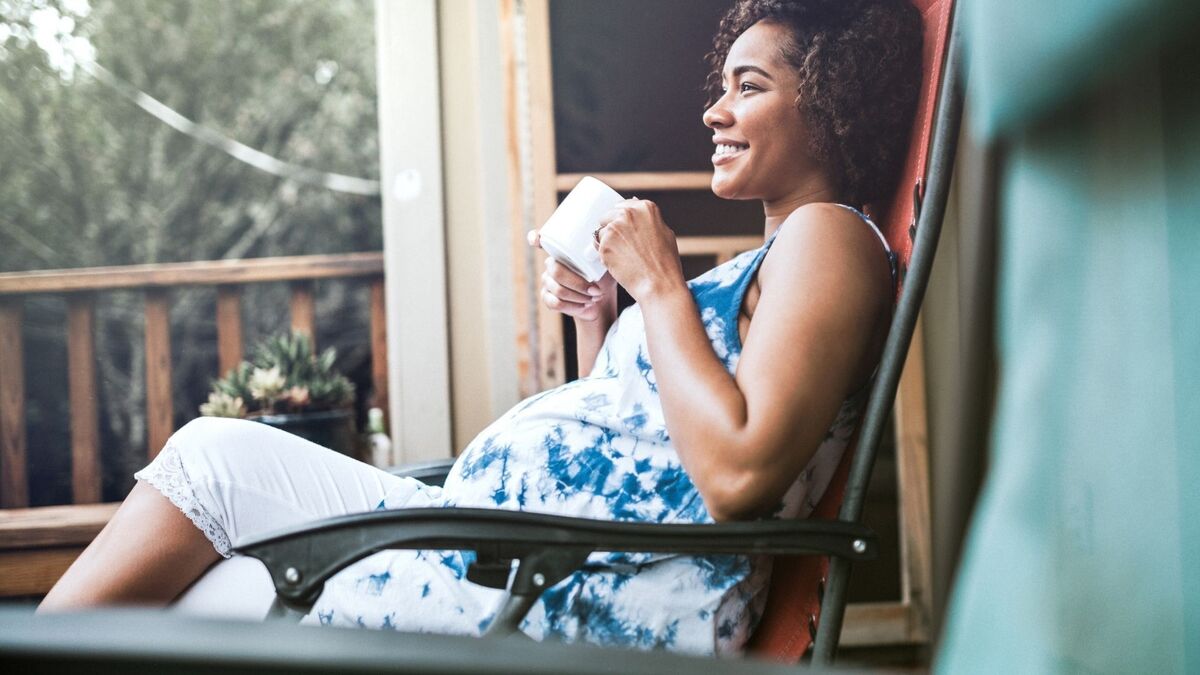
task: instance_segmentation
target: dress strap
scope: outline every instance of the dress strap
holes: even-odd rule
[[[899,285],[898,255],[892,250],[886,238],[880,229],[871,219],[858,209],[852,206],[838,203],[837,205],[849,210],[859,216],[873,231],[879,239],[885,251],[889,264],[894,289]]]

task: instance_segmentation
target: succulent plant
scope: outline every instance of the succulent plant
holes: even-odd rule
[[[223,392],[214,391],[209,394],[208,401],[200,406],[200,413],[205,416],[228,417],[245,417],[246,411],[243,399],[239,397],[235,397]]]
[[[211,416],[244,417],[279,413],[326,410],[351,406],[354,399],[354,386],[347,378],[333,369],[337,351],[331,347],[316,355],[309,335],[298,332],[290,332],[271,337],[256,346],[251,360],[242,362],[223,377],[214,381],[208,402],[200,406],[201,415]]]

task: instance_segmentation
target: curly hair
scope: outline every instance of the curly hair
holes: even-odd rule
[[[738,37],[756,23],[765,21],[784,27],[792,39],[780,47],[783,58],[801,77],[795,101],[807,124],[811,152],[837,182],[841,196],[856,206],[888,197],[902,163],[919,92],[922,52],[922,23],[919,11],[905,0],[738,0],[722,19],[706,61],[711,69],[705,84],[711,106],[721,95],[721,72],[731,47]]]

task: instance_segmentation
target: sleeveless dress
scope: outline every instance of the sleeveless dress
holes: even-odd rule
[[[667,429],[648,352],[641,308],[636,304],[623,311],[607,335],[590,375],[526,399],[481,432],[459,457],[441,490],[408,478],[379,504],[380,509],[451,506],[507,509],[609,520],[666,523],[713,523],[698,492],[680,463]],[[544,593],[521,626],[531,637],[672,650],[702,654],[738,652],[762,614],[771,560],[733,555],[694,556],[603,552],[592,554],[586,566]],[[498,607],[501,592],[466,581],[465,572],[473,552],[386,551],[367,558],[333,577],[308,620],[327,624],[473,634],[486,629]],[[747,289],[774,239],[774,235],[758,249],[744,253],[688,282],[713,350],[733,375],[742,349],[737,317]],[[868,387],[845,400],[814,456],[774,510],[775,518],[806,517],[820,498],[855,429]],[[894,269],[896,259],[879,235]]]

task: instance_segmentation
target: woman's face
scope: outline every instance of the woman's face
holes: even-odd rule
[[[750,27],[734,42],[727,56],[722,75],[723,94],[703,115],[704,124],[714,131],[714,142],[712,190],[717,196],[728,199],[760,199],[769,203],[787,201],[810,184],[815,165],[810,157],[806,132],[801,113],[795,105],[800,76],[782,59],[781,46],[790,38],[785,29],[776,24],[760,22]]]

